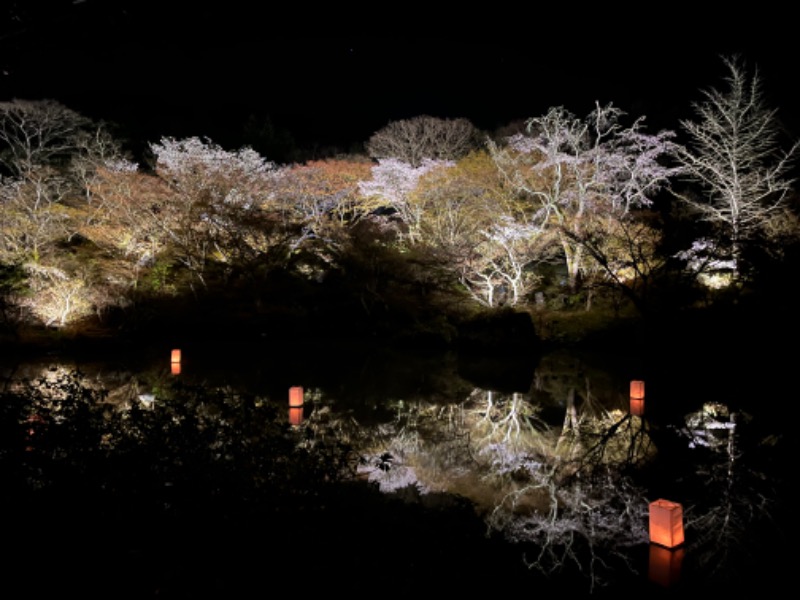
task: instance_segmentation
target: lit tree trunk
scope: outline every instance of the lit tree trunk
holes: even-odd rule
[[[568,237],[562,235],[562,246],[565,258],[565,262],[567,271],[567,281],[570,291],[574,293],[578,290],[580,283],[580,275],[584,253],[582,246],[575,245]]]

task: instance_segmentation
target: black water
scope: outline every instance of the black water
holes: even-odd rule
[[[675,597],[748,591],[781,591],[791,577],[791,495],[795,450],[789,406],[793,387],[776,375],[788,362],[776,352],[706,356],[699,348],[620,356],[562,351],[522,357],[469,357],[423,352],[402,353],[343,346],[297,344],[243,346],[210,344],[183,347],[179,375],[171,371],[169,346],[5,359],[0,457],[6,530],[3,538],[4,597],[76,596],[150,598],[247,598],[281,593],[354,595],[563,593],[589,597],[641,594]],[[551,538],[525,537],[525,519],[514,536],[486,524],[492,503],[480,487],[490,481],[520,481],[520,472],[498,474],[513,442],[486,434],[520,406],[527,412],[515,422],[538,431],[563,431],[570,408],[592,432],[583,438],[587,469],[564,481],[565,502],[584,489],[591,515],[618,515],[619,536],[586,528],[608,524],[608,516],[583,522],[571,536],[563,533],[573,515],[563,509],[552,523]],[[687,539],[679,549],[659,551],[647,539],[647,502],[660,498],[682,503]],[[646,380],[645,414],[639,418],[629,415],[628,384],[632,378]],[[303,386],[306,400],[300,421],[289,421],[288,388]],[[622,456],[598,472],[588,468],[620,447],[610,432],[626,432]],[[481,464],[480,478],[463,473],[470,460]],[[619,493],[621,482],[632,482],[638,492]],[[392,476],[411,484],[392,488]],[[647,439],[648,459],[642,456],[641,440]]]

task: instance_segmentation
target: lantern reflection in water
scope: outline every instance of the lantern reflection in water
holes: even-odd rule
[[[289,424],[295,426],[302,425],[303,421],[303,407],[289,407]]]
[[[649,527],[650,541],[666,548],[673,548],[681,545],[684,541],[683,514],[682,504],[663,499],[659,499],[650,503],[649,508]]]
[[[655,544],[650,544],[649,555],[648,578],[653,582],[665,587],[669,587],[675,584],[679,581],[682,561],[684,556],[684,547],[672,549]]]

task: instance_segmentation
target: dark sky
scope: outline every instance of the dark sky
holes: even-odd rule
[[[363,26],[353,27],[358,11],[338,14],[349,26],[319,27],[335,10],[308,25],[302,15],[316,9],[298,2],[296,10],[280,14],[257,2],[223,1],[208,5],[161,2],[97,0],[29,0],[9,3],[0,28],[0,98],[56,99],[89,117],[123,124],[127,133],[154,142],[162,136],[206,136],[224,145],[233,145],[250,114],[290,131],[299,143],[353,147],[392,120],[425,114],[447,118],[465,117],[487,132],[510,122],[543,114],[550,106],[564,106],[583,117],[597,102],[615,104],[634,117],[645,116],[651,129],[678,129],[678,119],[692,117],[691,102],[701,99],[700,90],[724,86],[721,56],[737,53],[760,69],[766,94],[798,138],[798,44],[774,25],[768,30],[753,10],[738,23],[702,22],[678,15],[613,15],[613,9],[575,17],[583,10],[573,7],[553,20],[552,15],[516,15],[509,4],[501,19],[484,12],[469,21],[446,29],[441,16],[432,24],[425,13],[419,13],[425,35],[375,35],[394,22],[390,12],[379,18],[362,8]],[[406,17],[396,29],[410,32]],[[431,35],[456,31],[462,36]],[[770,16],[780,22],[780,12]]]

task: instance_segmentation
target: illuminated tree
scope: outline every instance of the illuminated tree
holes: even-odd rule
[[[0,178],[0,215],[2,222],[0,229],[0,261],[11,264],[22,264],[28,262],[38,263],[47,249],[60,240],[66,239],[69,230],[67,213],[62,203],[67,192],[68,185],[64,177],[49,166],[28,167],[24,176]]]
[[[592,298],[596,289],[606,287],[626,298],[643,313],[649,310],[648,302],[649,292],[653,281],[666,266],[667,259],[659,249],[663,236],[661,230],[654,221],[654,215],[645,211],[638,211],[635,218],[607,216],[597,218],[588,224],[579,242],[591,259],[584,264],[582,275],[586,293],[586,310],[592,307]]]
[[[85,280],[76,273],[70,273],[58,267],[29,264],[25,266],[28,273],[30,290],[33,294],[24,294],[20,296],[19,302],[21,306],[25,307],[48,327],[63,327],[71,322],[93,313],[92,290]]]
[[[451,164],[450,168],[433,170],[420,179],[413,192],[414,199],[423,206],[424,217],[420,219],[420,238],[439,251],[449,256],[454,263],[458,263],[466,257],[481,237],[480,230],[488,225],[504,202],[502,182],[497,176],[497,172],[487,153],[482,151],[475,151]]]
[[[236,253],[253,249],[246,241],[250,221],[259,221],[264,205],[268,200],[269,188],[276,167],[248,147],[234,152],[225,150],[209,141],[192,138],[181,140],[165,138],[156,144],[150,144],[155,158],[156,173],[171,187],[173,195],[159,212],[161,227],[168,233],[172,249],[180,262],[205,285],[204,272],[210,259],[219,264],[228,264],[236,258]]]
[[[53,100],[14,100],[9,102],[0,102],[0,162],[13,176],[21,176],[38,166],[48,164],[64,164],[78,146],[81,133],[90,121],[78,113]]]
[[[414,194],[421,178],[436,169],[453,167],[454,163],[450,161],[423,159],[419,165],[393,158],[379,160],[371,169],[372,178],[359,183],[359,192],[366,197],[379,199],[389,208],[395,211],[405,227],[403,236],[409,244],[413,245],[422,241],[422,225],[425,215],[425,206]]]
[[[370,157],[379,160],[394,159],[410,164],[413,168],[422,167],[424,160],[457,160],[476,148],[480,133],[468,119],[445,119],[428,116],[419,116],[413,118],[394,121],[372,135],[365,146]]]
[[[537,278],[530,265],[549,256],[541,234],[525,208],[505,186],[487,155],[482,153],[473,153],[458,162],[425,160],[419,168],[395,159],[382,160],[372,169],[373,179],[360,183],[362,194],[380,198],[394,211],[403,224],[402,240],[406,247],[423,251],[451,271],[470,296],[480,304],[490,307],[505,303],[515,305],[526,297]]]
[[[69,170],[83,189],[87,202],[92,203],[91,189],[98,169],[109,168],[120,170],[126,170],[136,166],[126,156],[122,149],[121,145],[110,133],[103,124],[89,128],[78,133],[75,138],[75,151],[70,163]]]
[[[653,136],[642,132],[644,118],[640,118],[627,128],[620,123],[623,112],[611,105],[597,107],[584,119],[579,119],[561,107],[551,108],[545,116],[528,120],[527,133],[511,136],[504,147],[492,142],[489,146],[497,165],[508,181],[530,205],[528,212],[532,224],[541,229],[554,231],[558,237],[567,272],[570,290],[578,289],[587,254],[584,242],[586,235],[597,227],[599,218],[608,220],[628,218],[633,209],[650,206],[656,194],[666,186],[677,170],[661,163],[673,150],[672,133],[665,131]]]
[[[370,176],[371,164],[365,161],[323,160],[281,168],[275,182],[274,199],[283,220],[286,231],[294,231],[289,248],[293,252],[301,248],[322,259],[324,263],[334,264],[345,247],[350,243],[352,228],[369,215],[381,202],[367,199],[359,193],[359,183]]]
[[[768,107],[764,95],[761,78],[757,68],[750,74],[739,57],[722,58],[728,70],[726,81],[728,88],[723,91],[712,88],[703,93],[705,100],[693,104],[698,120],[685,120],[680,123],[689,137],[689,145],[679,150],[678,158],[690,180],[700,185],[704,197],[694,198],[686,194],[678,196],[695,211],[699,218],[711,224],[717,231],[727,251],[715,244],[716,259],[729,260],[734,278],[741,274],[742,246],[772,227],[771,222],[785,218],[784,210],[794,182],[789,171],[800,145],[797,140],[785,149],[781,147],[780,132],[777,110]]]
[[[15,101],[0,103],[0,163],[4,168],[5,176],[0,176],[0,261],[17,266],[26,277],[27,295],[18,289],[13,301],[48,326],[61,327],[90,313],[104,303],[90,272],[72,262],[72,245],[81,239],[76,234],[90,216],[81,203],[89,199],[88,186],[102,157],[120,157],[119,149],[102,127],[95,128],[88,119],[54,101]]]
[[[490,307],[506,303],[513,306],[523,299],[537,278],[527,268],[537,255],[536,240],[541,232],[528,225],[519,223],[509,215],[498,215],[495,221],[480,231],[481,239],[475,247],[467,260],[461,265],[460,279],[473,298],[483,305]]]
[[[136,289],[142,273],[154,267],[159,259],[169,250],[170,232],[164,225],[163,213],[170,202],[172,192],[164,181],[153,175],[141,172],[135,164],[122,160],[108,162],[95,170],[89,190],[93,202],[84,208],[86,214],[79,229],[81,235],[92,242],[107,258],[105,266],[108,270],[106,281],[115,282],[123,289]]]
[[[523,204],[518,202],[516,194],[505,185],[488,153],[482,151],[471,153],[457,162],[452,168],[434,170],[420,180],[412,195],[416,203],[422,207],[420,223],[420,237],[457,276],[460,283],[477,302],[489,307],[504,303],[515,305],[527,296],[538,278],[531,265],[547,260],[548,254],[541,232],[530,223]]]
[[[0,163],[6,172],[0,181],[0,211],[3,217],[0,245],[0,256],[5,262],[20,263],[27,261],[39,262],[47,245],[66,238],[71,234],[68,223],[66,202],[73,191],[73,181],[66,168],[77,154],[91,122],[76,112],[52,100],[29,101],[24,99],[0,103]]]

